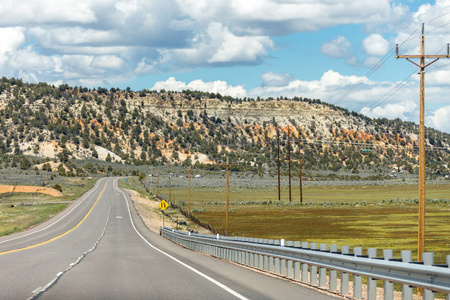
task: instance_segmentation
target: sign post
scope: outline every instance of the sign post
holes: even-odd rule
[[[169,205],[168,204],[165,200],[161,200],[159,204],[158,203],[158,207],[161,209],[162,213],[165,209],[167,209]],[[165,216],[163,212],[163,229],[165,226]]]

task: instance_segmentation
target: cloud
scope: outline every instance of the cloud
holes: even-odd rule
[[[429,3],[421,5],[416,12],[413,12],[410,18],[403,20],[403,23],[396,27],[401,30],[397,30],[393,31],[398,33],[394,39],[395,43],[400,44],[400,54],[420,54],[420,40],[416,38],[409,39],[414,31],[414,36],[420,35],[421,31],[422,23],[425,23],[426,45],[426,50],[427,54],[436,54],[440,51],[443,51],[439,54],[445,54],[445,46],[450,37],[450,27],[446,25],[450,22],[450,15],[443,13],[450,11],[450,1],[437,0],[434,5]]]
[[[198,34],[192,39],[187,48],[181,49],[167,50],[177,63],[187,66],[225,65],[244,64],[255,64],[260,63],[263,57],[267,55],[267,50],[273,47],[274,44],[270,38],[262,36],[237,36],[230,32],[228,28],[219,23],[213,23],[210,24],[205,31]]]
[[[261,76],[261,77],[263,81],[263,86],[270,86],[275,87],[284,86],[286,85],[293,80],[294,80],[294,78],[291,74],[285,73],[276,73],[269,71]]]
[[[93,1],[80,0],[75,2],[70,0],[61,0],[57,1],[47,0],[25,0],[21,1],[5,0],[0,2],[0,25],[14,25],[37,24],[56,23],[60,22],[67,23],[73,23],[86,24],[93,23],[97,20],[92,8]]]
[[[434,112],[431,116],[427,118],[427,123],[441,131],[450,132],[450,106],[446,106],[441,108],[440,108]]]
[[[238,65],[262,65],[270,56],[270,51],[276,48],[273,37],[299,32],[314,31],[343,24],[381,24],[392,17],[395,7],[390,0],[373,1],[369,0],[348,0],[306,1],[299,2],[282,0],[250,0],[246,1],[230,0],[169,0],[165,1],[151,0],[62,0],[58,1],[46,0],[2,0],[0,4],[0,71],[5,74],[26,74],[30,71],[30,77],[42,81],[56,82],[62,78],[72,78],[77,74],[79,80],[89,81],[92,77],[103,77],[109,82],[121,77],[133,77],[148,73],[177,72],[203,67],[222,67]],[[58,66],[42,66],[48,72],[33,73],[36,67],[33,63],[33,70],[7,70],[5,60],[15,60],[12,51],[26,51],[47,61],[58,61]],[[84,67],[84,60],[79,61],[80,66],[75,66],[76,62],[66,65],[65,55],[92,57],[92,62],[98,66],[97,70]],[[102,56],[115,57],[120,64],[111,66],[98,63],[106,58]],[[340,51],[337,55],[345,55],[346,41],[334,41]],[[118,65],[127,66],[126,72],[120,76],[116,73]],[[88,73],[79,72],[84,68]],[[324,45],[324,53],[329,53]],[[9,50],[8,56],[3,55]]]
[[[24,29],[20,27],[9,27],[5,28],[0,28],[0,55],[4,54],[6,52],[12,52],[16,51],[19,47],[25,43],[25,40]]]
[[[338,36],[337,38],[327,43],[324,43],[321,48],[321,53],[329,57],[336,58],[345,58],[351,56],[350,49],[350,43],[346,38],[342,36]]]
[[[383,118],[394,119],[399,118],[403,120],[410,120],[414,113],[417,112],[417,105],[410,101],[405,101],[398,103],[390,103],[385,105],[384,107],[378,106],[374,108],[366,107],[362,108],[360,112],[365,115],[372,118]]]
[[[177,2],[181,9],[191,18],[201,22],[219,22],[230,28],[234,32],[243,34],[266,35],[284,35],[295,32],[315,31],[325,28],[344,24],[383,23],[389,20],[393,14],[393,7],[388,0],[375,1],[365,0],[356,1],[348,0],[306,1],[264,0],[249,0],[245,1],[233,0],[219,0],[215,1],[203,0],[179,0]]]
[[[319,80],[306,81],[292,78],[286,80],[284,85],[265,85],[265,78],[263,78],[263,85],[253,89],[248,93],[252,97],[277,97],[281,95],[289,97],[299,96],[308,98],[319,99],[332,104],[337,103],[340,105],[351,105],[358,111],[364,103],[377,100],[391,89],[396,83],[382,82],[377,82],[369,80],[361,80],[364,78],[357,76],[349,76],[343,75],[338,72],[331,70],[327,70]],[[351,93],[342,98],[342,96],[356,84],[361,82],[358,88]],[[271,77],[275,77],[274,74],[270,74]],[[283,78],[282,73],[279,77]]]
[[[223,81],[204,82],[200,79],[194,80],[187,84],[183,82],[177,80],[173,77],[169,77],[166,81],[162,81],[156,82],[154,86],[149,90],[156,90],[158,91],[162,89],[181,92],[183,90],[195,90],[214,93],[219,93],[222,95],[228,95],[234,97],[241,98],[246,96],[247,94],[246,90],[241,86],[232,86],[227,84],[227,82]]]
[[[372,56],[381,56],[386,54],[389,50],[389,42],[385,39],[379,34],[372,34],[365,39],[364,38],[363,45],[364,49],[366,53]]]

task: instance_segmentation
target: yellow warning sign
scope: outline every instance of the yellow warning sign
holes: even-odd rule
[[[164,200],[161,200],[159,204],[158,205],[160,209],[164,211],[164,210],[168,208],[169,204]]]

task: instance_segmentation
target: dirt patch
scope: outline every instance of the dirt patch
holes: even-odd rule
[[[43,187],[31,186],[22,186],[4,185],[0,185],[0,194],[9,193],[11,194],[16,193],[37,193],[49,195],[55,197],[60,197],[64,195],[60,192],[52,188]]]
[[[159,202],[154,200],[151,200],[147,197],[141,195],[137,192],[132,190],[127,189],[123,189],[130,197],[136,210],[146,226],[152,231],[158,233],[160,229],[163,225],[163,217],[158,206]],[[203,228],[199,227],[186,218],[181,214],[177,214],[172,217],[178,217],[180,222],[183,221],[187,223],[192,228],[200,233],[209,234],[211,233]],[[164,224],[166,227],[175,228],[177,227],[176,223],[172,222],[169,217],[165,217]],[[180,226],[178,230],[185,230],[185,226]]]

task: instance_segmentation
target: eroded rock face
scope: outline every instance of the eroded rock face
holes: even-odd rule
[[[171,92],[158,93],[147,91],[138,92],[100,89],[96,91],[90,91],[84,88],[54,87],[43,84],[37,85],[27,84],[20,87],[3,82],[6,86],[0,95],[0,116],[4,123],[0,138],[8,152],[61,160],[70,157],[81,159],[86,158],[117,162],[136,161],[167,161],[211,164],[220,163],[225,153],[234,153],[239,161],[253,167],[268,163],[267,159],[272,156],[276,146],[276,133],[279,128],[282,152],[286,154],[288,129],[291,135],[291,152],[298,152],[298,137],[299,133],[306,161],[310,166],[320,162],[322,168],[346,168],[352,160],[358,161],[358,166],[370,166],[374,164],[394,165],[398,159],[407,160],[412,167],[416,166],[417,125],[399,120],[373,120],[356,113],[351,113],[344,109],[315,100],[296,98],[292,100],[270,99],[258,101],[251,99],[237,99],[221,95],[187,91],[179,93]],[[450,135],[430,129],[427,134],[429,146],[449,147]],[[441,152],[439,157],[432,157],[438,161],[449,155]],[[371,157],[371,151],[376,151],[376,160]],[[388,153],[390,149],[396,148],[395,153]],[[382,161],[387,156],[392,161]]]

